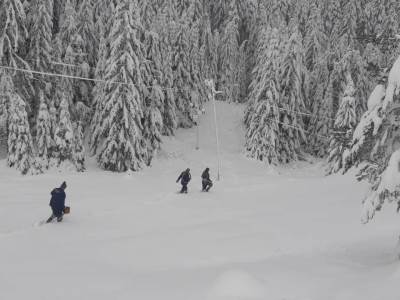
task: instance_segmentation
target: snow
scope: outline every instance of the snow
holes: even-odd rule
[[[373,135],[375,136],[378,132],[381,127],[383,120],[382,110],[383,100],[385,96],[386,91],[384,86],[378,85],[374,90],[371,95],[368,102],[368,111],[365,112],[360,121],[355,129],[353,136],[353,143],[352,152],[356,153],[363,144],[370,129],[373,128]]]
[[[388,85],[384,102],[383,103],[383,107],[385,111],[386,109],[390,103],[392,103],[394,96],[399,94],[400,88],[400,57],[398,57],[391,70],[389,74],[388,83]]]
[[[347,300],[398,300],[400,271],[396,250],[396,245],[400,220],[393,210],[385,209],[368,225],[362,225],[359,219],[362,200],[368,185],[355,182],[353,175],[325,177],[322,165],[303,162],[281,168],[267,169],[264,164],[246,158],[243,152],[244,132],[242,126],[243,106],[217,102],[221,150],[221,181],[216,181],[211,193],[200,193],[200,174],[208,165],[212,178],[216,176],[216,156],[212,106],[206,105],[206,114],[199,117],[200,150],[196,150],[196,128],[178,131],[175,137],[165,138],[163,148],[152,167],[137,173],[116,174],[99,170],[94,160],[88,160],[88,171],[84,173],[62,171],[24,178],[15,170],[5,167],[6,161],[0,161],[0,299],[59,300],[83,299],[198,300],[270,299],[275,300],[319,300],[324,299]],[[39,226],[38,222],[48,217],[50,213],[48,205],[50,190],[65,180],[68,184],[67,204],[71,206],[71,213],[62,222]],[[176,178],[185,167],[191,167],[193,179],[187,195],[177,194]]]
[[[385,96],[386,90],[385,86],[381,84],[378,84],[371,94],[368,100],[368,110],[371,111],[377,106],[382,104],[382,102]]]
[[[400,185],[400,154],[400,150],[398,150],[393,153],[391,157],[388,165],[386,169],[382,175],[382,179],[379,187],[377,191],[379,193],[381,193],[387,190],[391,193],[392,193],[399,189]]]
[[[384,201],[386,200],[381,197],[385,194],[387,199],[390,202],[394,201],[395,199],[394,195],[400,191],[400,150],[396,150],[391,156],[388,165],[382,175],[379,184],[378,188],[374,191],[366,198],[364,202],[363,215],[363,221],[367,222],[372,219],[375,215],[375,211],[382,207]],[[400,250],[398,253],[400,254]]]
[[[244,271],[238,270],[229,270],[220,275],[215,282],[214,286],[208,298],[209,300],[214,299],[227,299],[231,298],[252,299],[263,299],[267,296],[266,287],[263,282],[258,280],[248,273]]]

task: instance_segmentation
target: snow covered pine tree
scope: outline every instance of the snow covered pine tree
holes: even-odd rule
[[[145,162],[146,148],[143,142],[143,135],[142,120],[143,116],[142,105],[143,100],[140,95],[142,80],[140,70],[140,62],[144,61],[145,56],[142,52],[143,46],[140,40],[141,26],[137,1],[123,0],[118,3],[113,16],[113,23],[109,38],[110,42],[110,52],[106,63],[105,80],[110,81],[105,87],[103,97],[97,100],[96,108],[92,130],[91,148],[93,153],[98,153],[97,160],[100,166],[107,170],[122,172],[129,170],[139,170]],[[115,81],[127,84],[114,84]]]
[[[37,119],[36,128],[36,133],[37,155],[38,155],[37,160],[37,168],[42,171],[47,169],[49,166],[49,160],[52,154],[51,152],[53,143],[52,137],[51,126],[51,121],[49,111],[47,105],[44,100],[43,91],[40,94],[40,100],[41,98],[40,104],[39,111]]]
[[[333,133],[331,138],[329,150],[329,156],[328,160],[330,165],[328,172],[329,174],[339,172],[343,167],[343,155],[346,150],[349,149],[354,130],[357,123],[355,91],[354,84],[350,73],[347,73],[347,82],[343,98],[336,116]]]
[[[390,202],[397,201],[400,208],[400,103],[400,56],[390,71],[386,86],[384,82],[380,83],[373,92],[368,102],[368,110],[363,116],[354,133],[351,149],[344,156],[344,160],[346,164],[346,170],[356,165],[363,164],[358,176],[360,180],[367,179],[371,184],[371,190],[369,196],[364,199],[364,206],[363,221],[367,222],[373,218],[376,212],[380,210],[385,202]]]
[[[69,105],[68,101],[65,96],[61,102],[60,107],[59,120],[58,124],[56,128],[54,140],[55,144],[55,150],[54,154],[55,164],[58,167],[63,164],[73,164],[73,154],[74,136],[73,131],[69,109]]]
[[[26,105],[19,95],[14,94],[11,99],[9,126],[8,149],[8,158],[7,162],[8,166],[17,168],[24,175],[28,173],[33,166],[34,161],[33,158],[33,146],[28,119],[28,116],[26,110]]]

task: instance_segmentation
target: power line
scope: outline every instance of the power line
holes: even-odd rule
[[[276,118],[268,117],[273,121],[274,121],[278,124],[285,125],[283,126],[289,127],[295,129],[296,129],[305,133],[312,134],[316,136],[320,137],[327,140],[330,140],[330,137],[325,136],[315,133],[313,133],[304,129],[300,127],[295,126],[281,122],[275,119]]]
[[[79,69],[85,69],[84,65],[82,63],[81,65],[77,64],[68,63],[51,60],[49,63],[55,65],[63,66],[67,67],[71,67]],[[92,66],[87,63],[86,64],[88,69],[95,71],[96,70],[96,66]],[[37,62],[37,60],[33,59],[24,59],[24,61],[29,62]],[[154,61],[148,59],[144,59],[144,61],[154,63]]]
[[[28,73],[56,77],[60,77],[64,78],[81,80],[95,82],[100,83],[113,84],[132,85],[126,82],[114,81],[110,81],[99,79],[90,78],[71,75],[55,73],[45,72],[25,69],[5,66],[0,66],[0,68],[11,70]],[[281,108],[275,105],[278,110],[285,111],[301,115],[309,116],[314,117],[318,117],[322,119],[330,120],[331,122],[336,120],[328,117],[320,116],[313,114],[307,113]],[[60,62],[51,62],[59,65],[71,66],[80,67],[76,65],[72,65]],[[174,88],[159,87],[163,90],[174,90]],[[151,88],[155,86],[146,86],[144,87]]]
[[[309,134],[312,134],[316,136],[320,137],[329,141],[330,139],[330,137],[323,136],[316,133],[312,133],[302,128],[291,125],[284,123],[281,122],[275,119],[272,119],[272,117],[268,117],[277,123],[278,124],[285,125],[285,126],[293,128]],[[276,104],[274,105],[278,110],[290,112],[302,115],[319,117],[323,119],[332,120],[330,121],[335,121],[334,119],[327,117],[320,116],[313,114],[305,113],[297,111],[287,109],[278,107]],[[218,91],[213,93],[225,93],[222,91]]]
[[[61,62],[51,61],[50,63],[54,65],[58,65],[62,66],[71,67],[77,68],[84,69],[84,66],[82,65],[78,65],[72,64]],[[91,65],[87,65],[88,68],[94,70],[95,70],[95,68],[90,66]]]
[[[110,81],[99,79],[90,78],[63,74],[46,72],[31,70],[21,68],[5,66],[0,65],[0,69],[10,70],[27,73],[47,76],[54,77],[59,77],[63,78],[74,79],[99,83],[109,84],[113,84],[132,85],[132,84],[124,82],[116,81]],[[276,106],[278,110],[291,112],[296,113],[301,115],[314,116],[318,115],[311,114],[280,108]],[[308,133],[311,133],[299,127],[297,127],[274,120],[277,123]],[[315,135],[329,140],[331,138],[317,134],[313,134]],[[163,90],[174,90],[174,88],[159,87]],[[334,119],[326,117],[320,117],[322,118],[335,121]],[[155,86],[145,86],[148,88],[151,88]]]
[[[127,85],[129,86],[133,84],[131,84],[126,82],[114,81],[110,81],[99,79],[75,76],[63,74],[46,72],[31,70],[20,68],[5,66],[0,65],[0,69],[10,70],[27,73],[47,76],[54,77],[59,77],[63,78],[74,79],[99,83],[112,84],[118,84]],[[163,90],[174,90],[174,88],[168,88],[159,86]],[[152,88],[155,86],[144,86],[148,88]]]
[[[62,62],[52,60],[48,62],[53,65],[57,65],[61,66],[77,68],[84,69],[84,67],[83,65],[79,65],[75,64]],[[27,62],[32,62],[34,63],[38,61],[39,60],[33,59],[29,59],[25,58],[24,61]],[[87,68],[94,70],[96,69],[96,68],[87,64]]]
[[[329,117],[319,116],[315,114],[306,113],[293,110],[285,109],[286,108],[281,108],[277,106],[276,107],[278,110],[290,112],[295,113],[301,115],[309,116],[314,117],[318,117],[322,119],[326,119],[331,121],[335,121],[335,119]]]

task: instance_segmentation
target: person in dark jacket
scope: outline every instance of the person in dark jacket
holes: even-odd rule
[[[66,196],[65,192],[66,186],[67,188],[66,182],[63,182],[59,188],[56,188],[52,190],[51,195],[51,199],[49,204],[52,210],[52,214],[48,220],[47,219],[47,223],[48,223],[52,222],[54,218],[57,218],[57,222],[61,222],[63,218],[63,213],[65,206],[65,202]]]
[[[176,182],[182,181],[181,182],[182,188],[180,192],[181,193],[186,193],[188,192],[188,188],[187,187],[191,179],[190,169],[189,168],[187,169],[181,173]]]
[[[209,168],[206,168],[203,172],[201,178],[202,176],[202,191],[206,191],[208,192],[213,185],[213,184],[210,178],[209,172]]]

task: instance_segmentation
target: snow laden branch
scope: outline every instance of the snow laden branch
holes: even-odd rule
[[[361,166],[358,176],[360,180],[367,179],[371,184],[371,189],[370,193],[363,202],[363,221],[367,222],[372,219],[377,211],[379,211],[386,202],[397,202],[400,208],[400,96],[400,56],[394,64],[387,79],[383,78],[382,83],[377,86],[371,95],[368,102],[368,110],[362,117],[360,122],[354,132],[352,146],[345,156],[346,170],[357,165]]]

